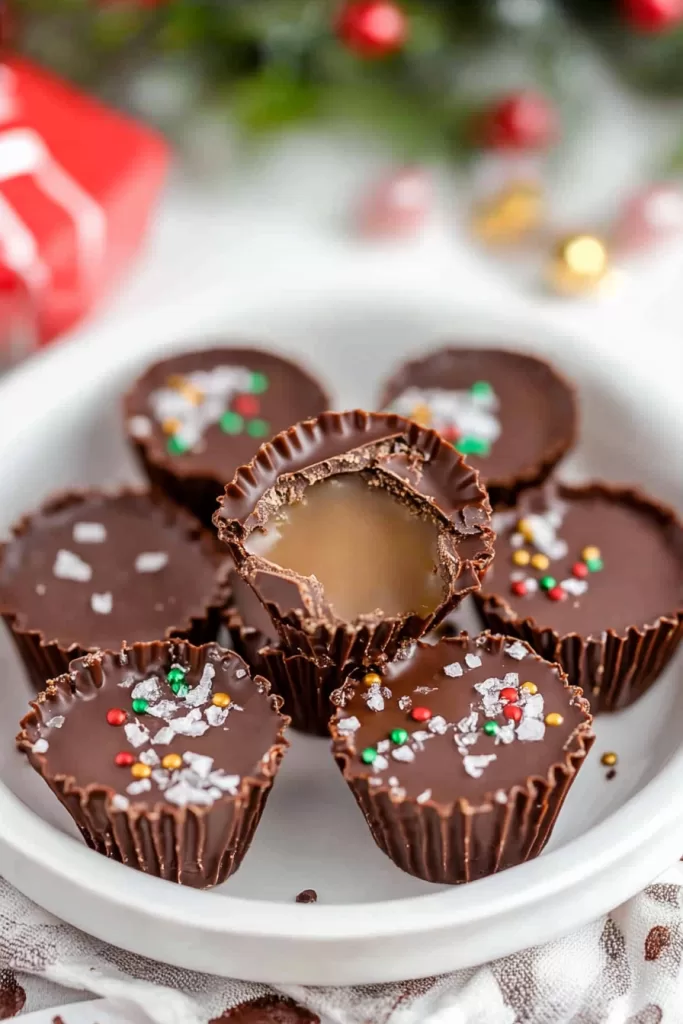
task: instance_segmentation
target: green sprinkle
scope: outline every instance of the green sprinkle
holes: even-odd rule
[[[182,697],[186,697],[190,691],[190,688],[188,684],[184,682],[175,682],[171,684],[172,692],[177,696]]]
[[[171,436],[167,443],[167,449],[170,455],[180,455],[184,454],[190,450],[190,445],[177,436]]]
[[[597,572],[601,571],[604,567],[604,561],[600,558],[596,558],[594,559],[588,559],[585,563],[590,572]]]
[[[219,421],[220,429],[225,433],[231,435],[237,435],[243,432],[244,428],[244,419],[240,414],[232,411],[226,411],[221,417]]]
[[[169,684],[184,682],[186,673],[182,666],[176,665],[171,667],[167,674],[167,677]]]
[[[475,382],[470,389],[471,396],[481,397],[488,396],[492,393],[492,387],[489,382],[481,380]]]
[[[377,757],[377,751],[373,748],[365,748],[361,754],[361,759],[364,763],[369,765],[373,764]]]
[[[137,714],[145,714],[148,708],[149,703],[146,699],[142,698],[137,698],[132,701],[132,710]]]
[[[254,371],[251,376],[250,387],[251,394],[262,394],[268,389],[269,381],[267,375],[259,371]]]
[[[490,454],[490,445],[487,441],[472,437],[463,437],[458,440],[455,445],[456,450],[465,455],[477,455],[485,457]]]
[[[270,426],[268,422],[262,419],[254,418],[247,423],[246,430],[248,435],[254,438],[258,438],[268,436],[270,433]]]
[[[499,731],[499,725],[494,720],[490,720],[485,723],[483,729],[485,734],[489,736],[496,736]]]
[[[549,575],[542,577],[539,582],[542,589],[547,590],[551,590],[558,584],[555,578]]]
[[[406,743],[408,739],[408,733],[405,729],[401,728],[397,728],[392,730],[390,734],[390,738],[393,743],[397,745],[402,745]]]

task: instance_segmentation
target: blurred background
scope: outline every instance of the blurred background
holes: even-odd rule
[[[677,286],[683,266],[683,0],[11,0],[0,5],[3,62],[0,68],[0,350],[5,366],[72,330],[107,298],[142,303],[215,282],[271,276],[324,263],[413,267],[471,293],[471,286],[574,316],[574,310],[637,312],[671,331],[683,326]],[[149,242],[146,261],[134,262],[145,240]]]

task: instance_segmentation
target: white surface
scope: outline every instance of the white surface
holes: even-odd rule
[[[644,886],[683,851],[683,804],[673,798],[683,782],[683,753],[677,721],[683,712],[680,661],[637,707],[598,722],[596,747],[573,789],[547,852],[537,861],[465,887],[447,890],[405,876],[378,852],[322,741],[296,736],[250,853],[238,874],[216,892],[198,893],[144,876],[91,852],[77,840],[70,820],[10,745],[28,690],[11,652],[2,654],[6,700],[0,730],[0,874],[61,918],[119,946],[187,967],[246,979],[314,984],[376,982],[433,974],[479,962],[555,937],[617,905]],[[476,313],[460,305],[450,290],[389,267],[281,280],[278,288],[259,280],[255,288],[198,290],[191,301],[164,301],[144,315],[120,308],[118,318],[18,371],[0,387],[0,460],[3,483],[2,524],[6,524],[54,488],[75,483],[111,484],[132,478],[134,470],[118,424],[118,394],[137,368],[162,350],[221,328],[275,343],[306,358],[335,389],[339,406],[370,403],[379,378],[406,355],[447,334],[520,344],[546,351],[579,382],[583,406],[584,438],[567,471],[638,481],[683,507],[683,484],[678,444],[683,422],[673,379],[640,361],[640,334],[618,328],[619,367],[602,330],[564,334],[548,326],[540,315],[502,314],[493,302]],[[607,784],[598,757],[607,748],[620,752],[619,776]],[[294,895],[305,886],[317,889],[321,901],[315,906],[295,905]]]
[[[62,1016],[64,1024],[150,1024],[150,1018],[137,1007],[106,999],[98,999],[79,1003],[74,1003],[33,1012],[22,1016],[22,1024],[52,1024],[56,1015]]]

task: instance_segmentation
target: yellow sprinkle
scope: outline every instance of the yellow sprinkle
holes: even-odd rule
[[[204,395],[201,390],[190,384],[187,384],[179,389],[184,398],[192,405],[199,405],[204,399]]]
[[[363,678],[363,683],[369,687],[373,685],[382,683],[382,678],[377,672],[371,672],[366,674]]]
[[[611,751],[603,754],[601,758],[601,763],[605,766],[611,767],[617,764],[618,758],[616,753]]]
[[[512,555],[512,561],[515,565],[520,566],[525,566],[529,564],[530,560],[530,556],[528,551],[521,549],[515,551]]]
[[[178,374],[173,374],[168,377],[166,382],[168,387],[177,390],[182,390],[187,384],[186,378],[182,375]]]
[[[524,538],[528,542],[533,542],[533,530],[530,522],[526,519],[520,519],[517,524],[517,530]]]
[[[138,762],[131,766],[131,775],[137,779],[145,779],[150,777],[152,772],[151,766]]]
[[[547,569],[549,565],[549,559],[545,554],[537,553],[531,557],[531,566],[535,569],[543,571]]]
[[[520,688],[531,695],[537,694],[538,690],[536,684],[530,681],[525,681],[527,682],[522,683]]]
[[[171,753],[164,756],[161,762],[163,768],[170,771],[180,769],[183,763],[182,757],[176,753]]]
[[[587,561],[595,559],[599,559],[601,557],[601,553],[599,548],[595,546],[587,546],[581,551],[581,556],[584,561]]]
[[[227,693],[223,692],[215,692],[212,697],[212,704],[217,707],[224,708],[229,706],[231,702],[231,698]]]
[[[556,712],[552,712],[545,716],[545,724],[549,726],[557,726],[561,725],[563,721],[563,717],[560,713]]]
[[[432,422],[432,413],[430,407],[425,404],[418,404],[411,410],[410,418],[422,426],[429,427]]]
[[[175,435],[181,428],[180,420],[173,418],[163,420],[162,427],[163,432],[169,435]]]

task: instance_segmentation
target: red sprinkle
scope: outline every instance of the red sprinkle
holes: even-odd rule
[[[418,722],[427,722],[432,718],[433,712],[429,709],[425,707],[417,707],[412,709],[411,714],[412,719]]]
[[[258,398],[249,394],[241,394],[236,397],[233,402],[233,410],[237,413],[244,417],[253,417],[258,415],[260,410],[260,404]]]
[[[527,592],[526,589],[526,585],[524,580],[516,580],[511,583],[511,592],[517,596],[525,596]]]
[[[518,694],[517,690],[513,687],[506,687],[501,690],[499,695],[501,699],[511,702],[516,702],[518,699]]]
[[[587,565],[583,562],[576,562],[572,567],[572,573],[576,578],[583,579],[587,578],[589,574],[589,570]]]
[[[503,715],[507,718],[517,723],[522,717],[522,709],[516,705],[508,705],[503,708]]]
[[[114,759],[115,763],[118,767],[130,767],[135,761],[134,755],[128,751],[122,751],[117,753]]]
[[[452,443],[458,440],[460,436],[460,432],[456,428],[452,427],[447,427],[442,431],[442,436],[448,441]]]
[[[123,725],[126,720],[127,716],[126,712],[120,708],[112,708],[107,711],[106,718],[109,725],[117,727]]]
[[[566,599],[567,595],[566,591],[559,585],[552,588],[547,592],[550,599],[554,601],[561,601]]]

